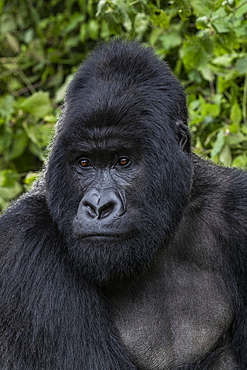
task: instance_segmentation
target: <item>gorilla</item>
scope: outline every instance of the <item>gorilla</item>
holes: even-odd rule
[[[99,45],[78,70],[68,89],[63,112],[59,121],[46,165],[34,187],[14,203],[0,219],[0,370],[224,370],[247,369],[247,177],[242,170],[219,167],[192,154],[187,119],[186,97],[182,87],[167,65],[157,57],[151,49],[133,41],[114,40]]]

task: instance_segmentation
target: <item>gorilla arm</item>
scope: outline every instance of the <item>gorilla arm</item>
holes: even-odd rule
[[[69,261],[66,261],[66,250],[59,234],[49,215],[44,198],[41,194],[29,195],[25,196],[7,211],[0,221],[0,241],[1,245],[0,260],[1,281],[0,298],[0,341],[1,345],[0,362],[0,370],[55,370],[98,370],[135,369],[126,355],[118,340],[118,335],[110,318],[104,300],[96,289],[74,270],[70,268]]]

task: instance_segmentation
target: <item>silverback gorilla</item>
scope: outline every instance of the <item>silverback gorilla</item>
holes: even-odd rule
[[[191,151],[187,120],[186,98],[183,89],[166,64],[157,58],[150,48],[144,48],[137,43],[117,40],[99,46],[80,67],[68,89],[63,113],[58,125],[47,165],[33,189],[13,204],[0,219],[0,316],[0,370],[224,370],[247,369],[247,175],[240,170],[218,167],[197,157]]]

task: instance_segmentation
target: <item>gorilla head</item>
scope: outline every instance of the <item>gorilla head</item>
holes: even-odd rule
[[[190,192],[192,172],[190,153],[190,141],[187,125],[187,112],[185,95],[180,84],[170,71],[167,65],[156,57],[150,48],[141,47],[138,43],[126,43],[122,41],[115,41],[97,48],[79,69],[68,89],[64,111],[58,126],[46,173],[46,193],[50,212],[60,231],[64,235],[68,259],[76,266],[83,275],[99,284],[105,284],[113,279],[121,278],[138,274],[150,264],[155,252],[166,243],[181,217]]]

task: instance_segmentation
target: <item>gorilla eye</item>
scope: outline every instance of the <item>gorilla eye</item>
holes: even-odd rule
[[[93,166],[92,165],[90,161],[86,158],[83,158],[79,160],[79,163],[80,167],[84,168],[89,167]]]
[[[127,157],[120,157],[119,159],[118,157],[117,164],[119,166],[124,167],[128,166],[131,162],[129,158]]]

